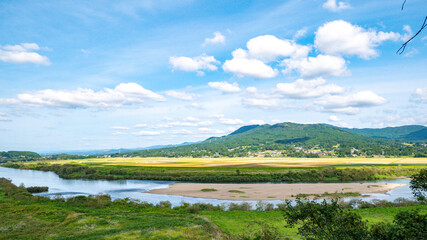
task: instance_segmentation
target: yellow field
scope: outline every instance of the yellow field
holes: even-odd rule
[[[75,160],[67,160],[49,161],[50,164],[67,164],[65,163],[100,165],[131,166],[144,166],[167,167],[225,167],[229,166],[240,167],[311,167],[335,165],[365,165],[375,164],[384,165],[391,164],[414,165],[427,164],[427,158],[144,158],[136,157],[134,158],[98,158]]]

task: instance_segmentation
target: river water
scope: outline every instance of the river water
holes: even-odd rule
[[[192,203],[210,203],[215,205],[226,204],[233,202],[247,202],[254,204],[259,201],[238,201],[210,199],[186,197],[182,196],[144,193],[153,189],[167,188],[175,182],[167,181],[135,180],[98,180],[76,179],[62,179],[55,173],[42,171],[17,169],[0,167],[0,177],[6,178],[11,180],[13,184],[18,185],[22,184],[27,187],[34,186],[46,186],[50,188],[48,192],[36,194],[41,196],[54,197],[59,194],[64,197],[68,197],[80,195],[87,195],[106,194],[110,195],[112,199],[119,199],[128,198],[148,202],[153,204],[157,204],[161,201],[170,201],[174,207],[179,205],[183,202]],[[394,179],[392,180],[368,181],[371,183],[402,183],[408,185],[393,189],[386,193],[369,194],[369,197],[359,198],[368,201],[375,199],[393,201],[398,198],[405,198],[412,199],[412,194],[409,185],[409,179]],[[270,200],[262,202],[280,203],[280,200]],[[345,198],[344,200],[356,199],[356,198]]]

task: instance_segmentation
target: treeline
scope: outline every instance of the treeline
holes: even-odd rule
[[[20,160],[18,161],[27,160],[36,160],[42,157],[37,153],[29,151],[8,151],[6,152],[0,152],[0,163],[9,161]]]
[[[7,163],[4,167],[50,171],[57,173],[60,177],[71,179],[76,178],[99,179],[128,179],[151,180],[182,181],[212,183],[243,182],[307,182],[330,181],[350,181],[371,180],[393,178],[404,176],[409,176],[419,171],[419,168],[401,167],[389,167],[385,168],[375,167],[349,168],[330,168],[298,169],[274,171],[261,171],[258,169],[228,169],[213,171],[205,168],[191,169],[185,169],[150,167],[129,168],[104,166],[102,167],[93,167],[71,164],[66,164],[62,165],[56,164],[51,165],[39,163],[35,164],[29,164]]]

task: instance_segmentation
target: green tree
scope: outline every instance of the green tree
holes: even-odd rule
[[[410,182],[410,187],[415,197],[420,201],[426,201],[427,183],[427,168],[424,168],[423,170],[422,168],[418,174],[414,174],[411,178],[412,178]]]
[[[287,206],[284,212],[284,217],[287,223],[288,227],[294,227],[297,223],[302,225],[298,228],[298,232],[304,239],[346,239],[350,240],[355,239],[367,239],[369,235],[366,222],[362,221],[361,216],[355,213],[348,211],[346,211],[339,205],[337,200],[334,200],[330,203],[324,200],[321,204],[314,201],[303,201],[297,198],[295,207],[294,205],[293,207],[290,201],[286,202]]]

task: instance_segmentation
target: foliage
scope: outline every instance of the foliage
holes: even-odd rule
[[[425,169],[421,169],[419,173],[415,174],[410,178],[412,178],[410,182],[410,187],[414,195],[418,200],[422,201],[426,201],[427,191],[427,168],[423,168]]]
[[[367,225],[357,213],[345,211],[340,207],[337,201],[334,200],[330,203],[324,201],[320,203],[317,203],[313,201],[309,201],[305,202],[298,199],[297,200],[296,206],[292,206],[290,200],[287,204],[287,208],[284,212],[285,219],[289,227],[293,227],[300,222],[302,226],[298,228],[298,233],[306,239],[366,239],[367,235]]]
[[[34,186],[30,187],[27,187],[26,190],[31,193],[36,193],[47,192],[49,188],[44,186]]]
[[[7,152],[0,152],[0,163],[10,161],[14,161],[31,160],[35,160],[41,158],[41,157],[38,153],[27,151],[9,151]]]
[[[400,211],[395,215],[393,223],[379,222],[371,226],[365,221],[363,221],[361,215],[356,212],[343,209],[335,199],[330,203],[325,201],[318,203],[311,201],[305,201],[297,200],[295,207],[289,201],[284,212],[284,217],[289,227],[293,227],[297,224],[301,224],[297,232],[305,239],[347,239],[374,240],[420,239],[424,239],[427,227],[427,214],[422,214],[414,210],[410,211]]]

